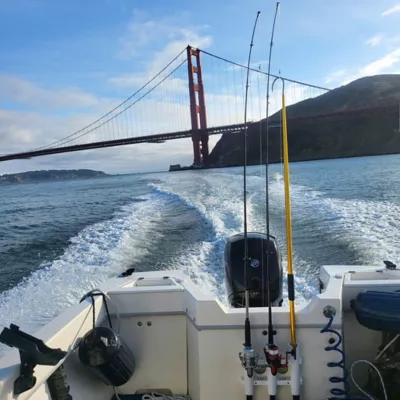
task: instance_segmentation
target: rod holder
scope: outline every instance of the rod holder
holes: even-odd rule
[[[20,330],[18,326],[11,324],[9,328],[4,328],[0,335],[0,342],[10,347],[14,347],[19,350],[21,362],[20,375],[14,382],[14,395],[18,395],[31,389],[36,385],[36,378],[34,375],[34,368],[39,365],[55,366],[68,354],[60,349],[54,349],[47,347],[43,341]]]

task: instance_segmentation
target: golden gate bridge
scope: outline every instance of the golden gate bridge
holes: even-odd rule
[[[37,148],[13,153],[0,155],[0,161],[23,159],[55,154],[143,143],[161,143],[165,141],[191,137],[193,149],[193,165],[207,166],[209,153],[209,135],[236,134],[243,132],[242,114],[244,97],[244,81],[247,67],[199,49],[188,46],[155,75],[149,79],[132,95],[104,115],[88,125],[60,139],[56,135],[49,143]],[[302,116],[292,116],[288,113],[288,123],[295,122],[314,123],[342,118],[354,118],[367,115],[389,115],[398,113],[398,104],[387,104],[374,107]],[[259,121],[263,118],[266,99],[265,73],[259,68],[251,68],[252,73],[250,99],[250,120]],[[285,81],[287,104],[294,104],[302,100],[319,96],[326,93],[329,89],[282,77]],[[270,117],[269,124],[271,129],[280,126],[280,116],[276,114]],[[271,98],[272,111],[279,111],[279,98]],[[138,81],[144,78],[139,76]]]

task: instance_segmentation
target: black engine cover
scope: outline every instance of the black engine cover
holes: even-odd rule
[[[283,281],[282,277],[283,273],[281,255],[275,238],[270,235],[268,240],[267,235],[260,233],[254,233],[252,232],[247,234],[249,263],[248,266],[248,274],[250,298],[250,307],[264,307],[268,306],[268,295],[267,266],[268,264],[270,284],[269,285],[271,306],[280,306],[282,303],[282,285]],[[225,277],[229,304],[236,308],[241,308],[245,306],[244,294],[245,290],[244,244],[245,246],[244,235],[245,234],[241,233],[228,238],[225,248]]]

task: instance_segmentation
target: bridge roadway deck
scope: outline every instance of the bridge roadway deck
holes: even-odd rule
[[[110,147],[142,143],[156,143],[162,141],[191,137],[192,133],[192,129],[185,131],[180,131],[171,133],[150,135],[144,136],[120,139],[80,144],[75,145],[41,149],[13,154],[9,154],[0,156],[0,162],[19,159],[27,159],[40,156],[63,153]],[[239,132],[244,128],[243,124],[232,125],[219,127],[209,128],[205,130],[199,130],[198,133],[206,133],[210,135]]]
[[[19,159],[27,159],[47,155],[72,152],[102,148],[142,143],[157,143],[175,139],[187,138],[192,136],[192,130],[175,132],[120,139],[111,140],[66,146],[43,148],[25,152],[10,154],[0,155],[0,162]],[[341,111],[333,113],[291,118],[288,115],[288,123],[298,122],[296,123],[317,123],[324,121],[340,119],[350,119],[365,116],[385,116],[399,114],[399,109],[397,105],[391,105],[389,106]],[[205,133],[209,135],[234,133],[238,133],[244,129],[244,123],[227,125],[209,128],[204,130],[199,130],[198,134]],[[280,126],[280,121],[275,118],[269,122],[272,129]]]

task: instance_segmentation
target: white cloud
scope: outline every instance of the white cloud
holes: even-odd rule
[[[341,85],[345,85],[355,80],[365,76],[371,76],[386,73],[393,74],[400,73],[400,48],[391,51],[369,63],[355,68],[341,69],[330,74],[325,79],[325,83],[331,83],[339,86]]]
[[[0,163],[0,173],[14,172],[25,169],[50,168],[70,168],[86,166],[95,169],[104,169],[111,172],[127,172],[166,169],[170,163],[192,163],[192,145],[190,139],[177,140],[161,144],[144,144],[51,156],[29,160]],[[0,108],[0,146],[2,154],[18,152],[29,150],[54,142],[90,124],[114,106],[108,99],[97,99],[98,106],[81,114],[67,115],[52,114],[47,111],[4,110]],[[175,95],[168,96],[168,90],[171,91],[171,83],[167,80],[164,84],[167,89],[167,93],[161,85],[161,93],[153,92],[133,106],[124,113],[92,132],[88,129],[82,133],[89,132],[78,141],[86,142],[97,141],[119,138],[183,130],[190,129],[190,118],[188,104],[178,102]],[[173,82],[173,88],[182,88],[187,95],[187,84],[183,87],[181,81]],[[123,108],[118,108],[112,115],[119,113]],[[215,140],[210,142],[215,145]],[[21,96],[25,98],[22,91]],[[29,89],[30,85],[25,86]]]
[[[0,75],[0,100],[12,101],[18,103],[32,106],[38,108],[76,108],[96,106],[99,105],[99,99],[93,94],[87,93],[78,88],[51,89],[45,89],[38,86],[31,82],[15,76],[5,75]]]
[[[165,57],[167,57],[167,62],[174,57],[189,44],[195,47],[204,47],[209,45],[211,41],[211,36],[201,33],[209,28],[207,25],[190,25],[185,22],[191,20],[186,13],[180,13],[172,14],[156,20],[152,19],[150,15],[134,9],[132,17],[127,25],[125,34],[120,39],[121,45],[121,49],[118,54],[120,57],[127,58],[137,57],[142,54],[145,49],[147,53],[150,46],[157,47],[162,39],[166,44],[161,52],[156,52],[154,56],[153,62],[159,60],[161,64],[155,66],[156,72],[165,65]]]
[[[92,114],[76,115],[65,117],[58,116],[29,111],[15,110],[4,110],[0,109],[0,147],[3,153],[8,153],[29,150],[49,143],[67,135],[74,131],[91,122],[96,117],[96,113]]]
[[[140,74],[134,75],[123,75],[111,79],[110,82],[118,87],[125,88],[129,88],[136,89],[148,81]],[[188,93],[188,83],[187,79],[179,78],[172,75],[165,80],[162,84],[162,88],[164,93]],[[182,64],[181,68],[187,75],[187,66]]]
[[[35,158],[28,160],[19,160],[0,163],[0,174],[11,173],[15,173],[29,170],[54,169],[68,169],[87,168],[97,170],[101,170],[108,173],[124,173],[168,170],[169,164],[177,164],[188,165],[193,162],[192,150],[192,146],[190,138],[171,141],[163,144],[142,144],[70,153]]]
[[[149,19],[147,14],[138,10],[133,10],[132,17],[126,27],[126,31],[123,36],[119,38],[120,44],[120,49],[117,55],[122,58],[126,59],[138,56],[141,50],[152,42],[157,36],[158,27],[156,21]]]
[[[158,144],[143,144],[86,151],[34,158],[30,160],[19,160],[0,163],[0,174],[18,172],[25,170],[60,168],[91,168],[112,173],[154,170],[166,170],[169,164],[175,163],[188,164],[192,162],[192,144],[190,138]],[[96,115],[79,115],[72,117],[65,117],[44,115],[34,112],[0,110],[0,146],[2,154],[12,153],[34,148],[65,136],[71,132],[93,121]],[[99,141],[102,134],[109,135],[111,130],[104,131],[100,129],[96,134]],[[154,108],[154,103],[147,105],[148,118],[152,118],[149,109]],[[165,115],[159,116],[162,121],[166,121],[168,114],[167,108]],[[122,120],[118,126],[123,129]],[[54,127],[58,127],[57,132]]]
[[[78,88],[45,89],[18,77],[0,76],[0,100],[10,101],[34,107],[36,112],[0,110],[0,146],[2,154],[29,150],[59,140],[92,122],[117,104],[113,99],[102,99],[93,94],[84,92]],[[182,130],[190,129],[189,100],[187,82],[187,67],[182,66],[184,75],[175,74],[162,83],[160,87],[121,115],[78,140],[85,142],[101,140]],[[43,167],[72,168],[77,163],[113,172],[129,172],[140,170],[166,169],[169,163],[192,163],[192,144],[190,138],[159,144],[145,144],[58,155],[22,161],[0,163],[0,172]],[[142,71],[135,74],[116,76],[109,81],[116,87],[136,87],[141,85],[158,72],[189,43],[195,46],[206,47],[211,43],[211,37],[200,32],[208,27],[187,26],[181,22],[189,19],[183,17],[179,24],[174,16],[157,21],[135,13],[124,38],[125,49],[134,49],[133,53],[125,53],[124,57],[132,57],[144,52],[150,55],[150,61]],[[59,116],[53,112],[55,108],[66,108],[71,106],[75,108],[91,106],[90,110],[84,109],[81,114]],[[183,54],[181,58],[153,83],[155,85],[187,55]],[[218,138],[210,138],[210,148],[214,145]],[[153,53],[149,52],[148,46],[159,49]],[[127,104],[116,110],[112,115],[121,111]],[[91,131],[87,128],[82,133]]]
[[[208,26],[202,25],[201,26],[184,24],[187,19],[184,14],[177,14],[156,20],[150,19],[149,15],[134,10],[132,18],[127,27],[126,34],[120,39],[122,43],[122,49],[119,53],[120,57],[128,58],[149,54],[149,48],[158,48],[161,37],[164,42],[162,48],[156,51],[151,55],[150,59],[146,61],[144,70],[134,73],[124,74],[110,78],[109,83],[117,87],[122,87],[137,88],[141,86],[163,69],[167,64],[186,48],[188,44],[194,47],[205,48],[209,47],[212,41],[212,37],[206,33]],[[186,56],[184,52],[177,62],[183,61]]]
[[[325,84],[328,84],[336,82],[346,76],[347,72],[347,70],[345,69],[341,69],[331,73],[327,76],[326,77],[324,81]]]
[[[125,88],[136,88],[141,86],[144,82],[144,77],[141,73],[137,73],[135,74],[125,74],[110,78],[109,81],[113,86]]]
[[[194,28],[179,28],[173,35],[174,39],[167,44],[162,50],[156,52],[151,62],[148,75],[153,76],[158,72],[172,59],[189,44],[196,48],[202,48],[204,49],[210,46],[212,39],[210,35],[202,35],[195,30],[200,28],[192,27]]]
[[[371,75],[375,75],[383,72],[394,66],[399,63],[400,59],[400,48],[395,50],[388,53],[382,57],[376,60],[371,63],[366,65],[360,69],[359,74],[362,76]]]
[[[126,172],[167,169],[170,163],[190,164],[193,160],[191,138],[175,140],[160,144],[144,144],[57,155],[27,160],[0,163],[0,173],[17,172],[22,170],[60,168],[87,168],[103,170],[107,172]],[[35,112],[0,110],[0,147],[3,153],[15,152],[37,147],[63,137],[95,120],[97,113],[70,116],[66,117],[45,115]],[[107,125],[89,134],[89,140],[103,140],[111,137],[126,137],[134,133],[142,135],[188,129],[190,128],[190,118],[188,104],[176,102],[175,96],[161,98],[151,96],[141,101],[125,114],[118,117]],[[229,87],[225,93],[222,88],[215,87],[206,94],[208,113],[207,117],[209,126],[243,122],[243,89],[240,82],[236,87]],[[253,73],[251,79],[248,113],[249,121],[265,117],[265,86],[257,84],[257,74]],[[307,88],[288,83],[286,100],[288,105],[304,99],[313,94]],[[281,90],[279,86],[271,94],[271,114],[281,108]],[[213,148],[219,137],[210,136],[210,148]],[[241,72],[231,71],[237,74]]]
[[[15,145],[21,145],[30,146],[34,141],[35,134],[38,134],[38,127],[44,123],[44,119],[39,114],[28,112],[22,112],[11,110],[0,110],[0,148],[2,149],[2,153],[7,153],[11,151],[9,149]]]
[[[117,104],[117,99],[104,99],[76,88],[46,89],[18,77],[3,76],[0,82],[0,98],[36,107],[35,112],[19,110],[0,110],[0,142],[1,154],[27,150],[56,141],[91,123]],[[177,16],[156,20],[142,14],[135,13],[123,41],[124,57],[145,57],[143,53],[150,54],[149,60],[138,73],[115,76],[108,81],[115,87],[134,88],[140,86],[157,73],[188,44],[202,48],[208,47],[212,40],[205,26],[189,26],[182,22],[190,19]],[[144,144],[49,156],[28,160],[0,163],[0,173],[13,172],[32,169],[69,168],[85,167],[113,172],[126,172],[167,169],[170,163],[188,164],[192,162],[192,141],[188,138],[159,144]],[[184,64],[180,69],[155,90],[126,112],[82,138],[82,142],[93,141],[190,129],[190,118],[186,68]],[[229,74],[236,74],[236,80],[227,77],[227,68],[224,63],[223,67],[204,77],[206,86],[207,117],[209,126],[243,122],[244,83],[241,69],[228,70]],[[249,121],[265,117],[265,84],[262,76],[252,72],[248,111]],[[300,87],[287,87],[287,105],[310,96],[310,90]],[[62,116],[54,112],[54,108],[68,108],[72,103],[74,108],[91,107],[78,114]],[[271,95],[271,114],[280,108],[280,85]],[[158,82],[186,57],[184,53],[181,58],[154,82],[148,89]],[[217,141],[219,136],[211,136],[210,149]],[[237,83],[226,86],[227,79]],[[112,114],[116,115],[123,109],[124,105]],[[149,49],[158,48],[155,52],[149,53]]]
[[[388,9],[384,11],[381,15],[382,16],[387,16],[396,13],[400,12],[400,3],[399,3]]]
[[[382,42],[383,36],[382,34],[378,34],[368,39],[365,43],[367,45],[372,46],[370,47],[375,47],[379,45]]]

